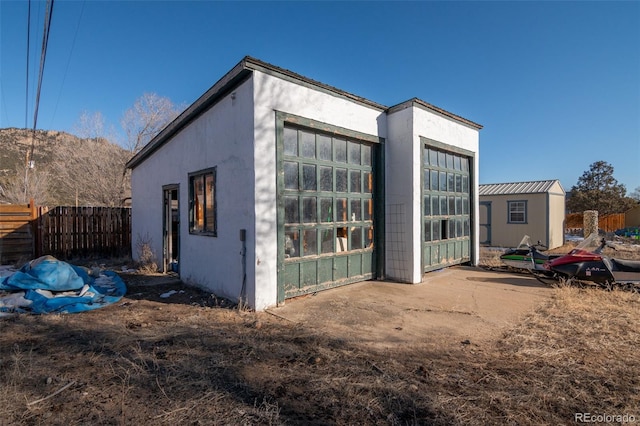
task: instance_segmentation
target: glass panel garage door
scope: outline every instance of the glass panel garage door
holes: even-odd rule
[[[470,157],[424,144],[423,149],[423,188],[422,192],[423,230],[423,260],[424,272],[470,261],[470,205],[471,201],[470,166]]]
[[[285,299],[327,288],[373,278],[375,273],[374,241],[375,225],[374,215],[375,207],[374,169],[376,150],[375,144],[285,125],[283,137],[283,183],[280,187],[283,204],[284,226],[284,285]]]

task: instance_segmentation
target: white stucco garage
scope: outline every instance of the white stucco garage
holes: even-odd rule
[[[478,263],[478,157],[480,125],[415,98],[390,108],[247,56],[137,154],[127,165],[132,169],[132,245],[145,241],[161,261],[163,270],[177,269],[182,280],[260,310],[295,296],[368,279],[387,279],[411,283],[420,283],[424,272],[459,263]]]

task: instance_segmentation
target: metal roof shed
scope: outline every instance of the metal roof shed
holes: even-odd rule
[[[516,246],[525,234],[530,236],[533,241],[539,241],[551,248],[562,246],[564,242],[565,191],[558,180],[533,181],[487,184],[479,184],[480,218],[480,244],[486,245],[507,247]]]

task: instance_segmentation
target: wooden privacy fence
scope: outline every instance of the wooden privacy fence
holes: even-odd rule
[[[32,201],[29,205],[0,205],[0,264],[8,264],[16,262],[22,259],[27,260],[33,256],[35,244],[32,221],[37,218],[37,210]]]
[[[61,206],[53,208],[37,207],[32,202],[28,205],[0,205],[0,264],[10,264],[27,260],[44,255],[51,255],[60,259],[104,257],[127,257],[131,255],[131,208],[109,207],[69,207]]]
[[[122,257],[131,255],[131,215],[130,208],[108,207],[73,207],[59,206],[51,209],[42,207],[37,220],[37,224],[39,239],[36,256],[49,254],[62,259],[96,257]]]
[[[614,214],[598,217],[598,228],[606,232],[611,232],[625,227],[625,216],[624,212],[619,214]],[[570,229],[583,228],[583,213],[573,213],[571,214],[567,214],[565,220],[565,228]]]

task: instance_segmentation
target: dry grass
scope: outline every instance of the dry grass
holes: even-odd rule
[[[377,350],[341,340],[327,331],[319,333],[268,314],[219,307],[220,300],[191,289],[169,302],[157,296],[171,288],[167,285],[155,287],[130,283],[130,292],[120,305],[76,315],[20,316],[0,321],[0,424],[31,425],[124,424],[255,424],[259,425],[302,424],[418,425],[423,424],[572,424],[576,412],[631,414],[640,420],[640,357],[636,354],[640,338],[640,294],[566,288],[553,290],[555,296],[492,343],[463,345],[458,348],[440,346],[436,338],[428,345]]]

